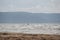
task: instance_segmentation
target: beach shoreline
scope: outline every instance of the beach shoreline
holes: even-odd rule
[[[47,34],[30,34],[18,33],[4,33],[0,32],[0,40],[60,40],[60,35],[53,35],[49,34],[51,35]]]

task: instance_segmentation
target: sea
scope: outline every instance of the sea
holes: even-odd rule
[[[33,34],[49,34],[60,35],[60,13],[36,13],[22,12],[0,12],[0,32],[11,32],[20,33]]]
[[[0,12],[0,23],[60,23],[60,13],[34,13],[22,12]]]

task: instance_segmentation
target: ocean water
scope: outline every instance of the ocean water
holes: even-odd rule
[[[0,12],[0,23],[60,23],[60,13],[33,13],[21,12]]]
[[[60,13],[34,13],[20,12],[0,12],[0,32],[12,32],[21,33],[34,34],[51,34],[60,35]]]

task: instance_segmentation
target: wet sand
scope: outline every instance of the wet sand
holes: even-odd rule
[[[60,35],[56,35],[46,34],[31,34],[19,33],[0,33],[0,40],[60,40]]]

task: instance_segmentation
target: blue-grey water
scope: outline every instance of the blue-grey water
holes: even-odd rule
[[[51,34],[60,35],[60,18],[60,13],[35,13],[21,12],[0,12],[0,32],[10,32],[8,33],[12,32],[21,33],[34,34]],[[59,24],[52,24],[54,23],[59,23]],[[5,24],[4,25],[4,23],[5,23]],[[11,23],[11,24],[10,25],[10,23]],[[15,24],[16,23],[18,24]],[[25,23],[26,23],[26,24],[25,25]],[[31,24],[28,24],[29,23]],[[43,24],[42,25],[42,23],[43,23]],[[51,23],[51,24],[50,25],[50,23]]]
[[[60,13],[34,13],[22,12],[0,12],[0,23],[60,23]]]

